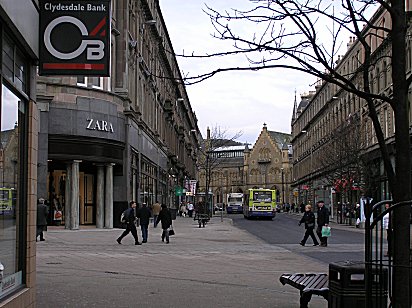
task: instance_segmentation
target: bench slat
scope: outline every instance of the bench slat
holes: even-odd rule
[[[326,274],[322,275],[322,274],[315,276],[313,280],[307,283],[305,288],[316,288],[323,287],[324,285],[325,280],[328,281],[328,278]]]
[[[304,279],[299,283],[304,287],[306,287],[307,284],[314,279],[316,279],[316,278],[315,274],[307,274],[305,278],[306,279]]]
[[[300,280],[305,277],[303,274],[297,274],[293,275],[290,279],[292,282],[296,282]]]

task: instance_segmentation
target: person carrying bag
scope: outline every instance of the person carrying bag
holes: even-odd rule
[[[322,230],[323,226],[328,227],[329,221],[329,213],[328,209],[324,206],[324,202],[322,201],[318,201],[317,203],[318,207],[317,216],[317,222],[318,226],[316,232],[318,236],[322,247],[327,247],[327,241],[328,237],[322,235]],[[329,235],[330,233],[330,227],[329,229]]]
[[[166,205],[162,203],[161,208],[161,210],[157,218],[156,223],[157,225],[160,221],[161,222],[162,230],[162,237],[161,235],[162,242],[164,242],[166,238],[166,243],[169,244],[169,229],[172,225],[172,221],[171,214]]]

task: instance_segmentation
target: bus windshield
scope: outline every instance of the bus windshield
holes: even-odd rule
[[[271,191],[254,191],[253,194],[253,201],[262,202],[271,202],[272,200],[272,195]]]
[[[241,203],[243,202],[243,198],[241,197],[228,197],[228,202],[232,202]]]

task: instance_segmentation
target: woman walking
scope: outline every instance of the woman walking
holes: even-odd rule
[[[172,220],[170,211],[168,210],[166,205],[164,204],[161,205],[161,210],[157,218],[156,223],[157,225],[160,221],[161,223],[163,232],[162,233],[162,241],[163,243],[166,238],[166,242],[168,245],[169,241],[169,229],[172,224]]]
[[[299,223],[299,227],[304,222],[306,231],[304,237],[300,243],[300,245],[305,246],[307,240],[309,236],[312,238],[313,242],[313,246],[317,246],[320,244],[319,243],[316,238],[313,231],[315,227],[315,216],[311,209],[312,209],[311,205],[306,205],[305,208],[305,212],[302,218]]]

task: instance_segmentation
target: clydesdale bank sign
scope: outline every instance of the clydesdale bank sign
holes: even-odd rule
[[[52,1],[40,0],[40,21],[39,40],[40,52],[39,75],[75,75],[98,76],[109,76],[110,50],[110,0],[104,0],[78,1],[70,0]]]

